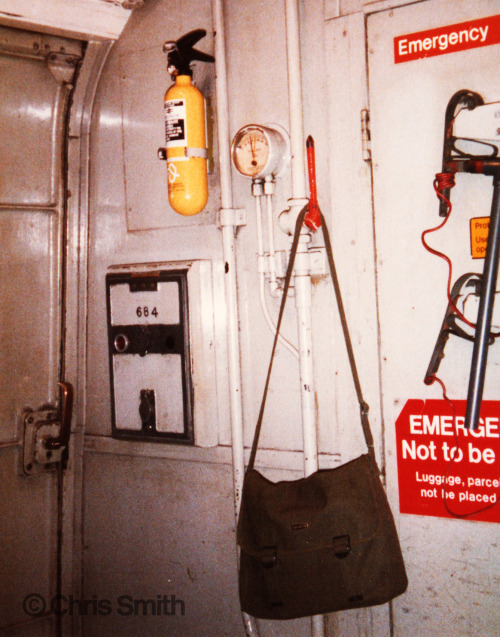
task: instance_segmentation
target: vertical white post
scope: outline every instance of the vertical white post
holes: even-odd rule
[[[308,252],[309,234],[305,230],[301,236],[296,257],[294,274],[299,341],[299,355],[304,453],[304,466],[305,476],[318,470],[317,437],[317,424],[312,352],[312,330],[311,311],[312,301],[310,267],[310,260]],[[303,123],[302,110],[303,106],[301,81],[299,14],[298,0],[285,0],[287,44],[288,80],[289,99],[292,187],[291,211],[298,213],[304,204],[306,193],[306,180]],[[325,635],[324,616],[320,615],[311,618],[311,629],[313,637],[321,637]]]
[[[304,199],[306,195],[304,139],[303,131],[301,71],[300,52],[299,17],[297,0],[285,0],[286,18],[287,46],[288,81],[290,129],[291,166],[292,182],[292,199]]]
[[[239,335],[238,324],[237,289],[234,231],[235,230],[232,189],[230,155],[229,114],[227,80],[223,0],[212,0],[212,11],[215,34],[215,57],[218,137],[221,198],[221,220],[223,239],[223,252],[225,264],[225,290],[227,313],[228,356],[232,450],[233,480],[235,514],[237,519],[240,507],[244,476],[244,450]],[[259,635],[255,619],[245,613],[241,613],[248,637]]]
[[[312,342],[312,325],[311,312],[312,302],[311,279],[309,268],[310,262],[308,251],[309,235],[301,235],[295,261],[294,276],[299,342],[299,355],[301,398],[304,456],[304,471],[306,476],[318,471],[317,434],[317,421],[313,367]]]
[[[243,434],[241,384],[237,303],[236,263],[235,259],[234,224],[230,222],[231,214],[225,215],[226,211],[230,213],[233,207],[230,155],[229,116],[223,8],[223,0],[212,0],[212,8],[215,34],[215,58],[218,136],[221,198],[221,216],[224,220],[222,225],[223,243],[223,251],[225,263],[225,288],[227,315],[228,357],[233,466],[233,474],[235,490],[235,501],[236,515],[239,509],[244,472]]]

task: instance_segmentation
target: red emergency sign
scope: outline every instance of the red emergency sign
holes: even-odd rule
[[[498,15],[447,26],[400,36],[394,38],[394,60],[396,64],[421,58],[441,55],[500,43],[500,15]]]
[[[396,422],[396,437],[400,512],[405,513],[441,517],[460,517],[488,522],[500,522],[500,401],[482,401],[479,429],[473,431],[464,429],[466,401],[454,401],[455,412],[446,400],[427,400],[409,399],[405,405]]]

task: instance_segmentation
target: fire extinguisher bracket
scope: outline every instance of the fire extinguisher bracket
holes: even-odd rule
[[[197,158],[208,159],[208,148],[193,148],[185,147],[183,157],[193,158]],[[167,150],[164,146],[157,149],[157,156],[159,160],[166,161],[167,159]]]
[[[185,147],[184,150],[184,156],[187,157],[191,158],[191,157],[207,159],[208,155],[208,152],[206,148],[193,148]]]

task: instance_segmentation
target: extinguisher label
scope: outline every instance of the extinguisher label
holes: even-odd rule
[[[186,146],[187,133],[186,128],[186,104],[184,99],[177,100],[169,100],[164,102],[165,114],[165,122],[166,142],[167,148],[172,147],[179,147]]]

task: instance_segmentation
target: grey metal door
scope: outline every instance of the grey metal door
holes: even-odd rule
[[[65,130],[75,70],[82,56],[82,44],[66,39],[0,27],[0,413],[0,633],[20,635],[52,635],[56,629],[57,615],[51,614],[51,602],[58,591],[58,523],[61,513],[58,503],[58,463],[52,462],[51,452],[43,456],[33,448],[32,465],[24,456],[25,421],[56,420],[60,399],[59,381],[64,380],[63,351],[65,278],[64,273],[65,219]]]

